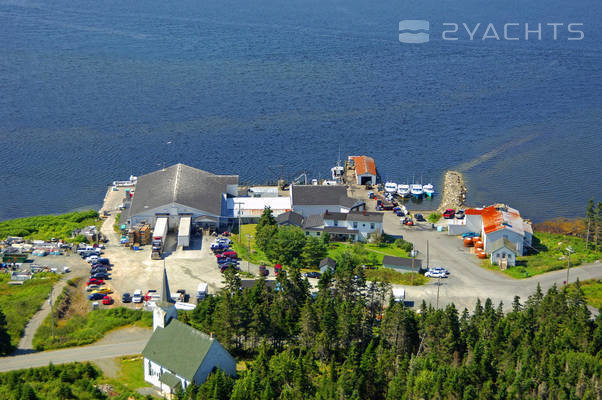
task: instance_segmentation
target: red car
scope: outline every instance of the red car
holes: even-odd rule
[[[101,285],[105,282],[104,281],[103,279],[96,278],[92,278],[87,282],[87,286],[92,285]]]
[[[221,254],[222,257],[226,257],[233,258],[233,259],[238,258],[237,253],[234,251],[226,251]]]
[[[448,209],[443,213],[443,217],[446,219],[453,219],[455,216],[455,210],[453,209]]]
[[[279,264],[275,264],[274,269],[275,275],[277,276],[282,269],[282,266]]]
[[[109,305],[113,303],[113,299],[109,296],[105,296],[104,298],[103,296],[102,303],[104,305]]]

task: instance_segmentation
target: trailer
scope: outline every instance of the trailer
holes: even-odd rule
[[[197,301],[202,301],[208,294],[208,283],[206,282],[200,282],[198,285],[197,289],[197,293],[196,295]]]
[[[393,300],[396,302],[403,302],[405,299],[405,289],[401,288],[393,288],[392,291]]]
[[[168,227],[168,217],[157,217],[156,221],[152,239],[152,248],[151,259],[155,260],[162,259],[162,256],[167,235]]]
[[[190,243],[191,221],[191,216],[182,216],[180,218],[178,230],[177,241],[178,246],[188,247]]]

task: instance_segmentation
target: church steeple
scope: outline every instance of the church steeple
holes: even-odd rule
[[[174,303],[173,299],[171,297],[167,275],[165,265],[164,263],[163,274],[162,287],[161,292],[161,296],[160,301],[164,303]]]

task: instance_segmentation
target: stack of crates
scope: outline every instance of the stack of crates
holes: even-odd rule
[[[152,231],[150,225],[146,224],[140,227],[139,232],[139,241],[142,245],[146,245],[151,244],[152,238]]]

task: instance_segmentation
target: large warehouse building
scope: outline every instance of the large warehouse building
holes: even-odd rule
[[[128,221],[132,226],[143,221],[154,226],[157,217],[169,217],[169,230],[175,230],[180,224],[180,218],[186,216],[193,224],[203,227],[226,227],[230,222],[227,205],[228,198],[238,196],[238,175],[217,175],[182,164],[176,164],[171,166],[139,177],[137,181],[128,216]]]

